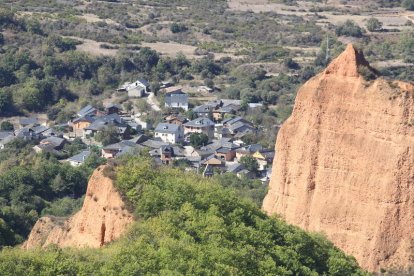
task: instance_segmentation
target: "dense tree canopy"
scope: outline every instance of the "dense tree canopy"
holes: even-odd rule
[[[171,275],[311,275],[363,275],[355,260],[337,249],[321,235],[306,233],[275,218],[270,218],[250,202],[239,198],[233,191],[221,187],[218,182],[190,174],[185,175],[179,170],[164,168],[154,168],[150,160],[139,158],[129,158],[125,164],[115,168],[117,187],[128,201],[139,220],[125,237],[104,249],[87,251],[50,248],[42,253],[38,251],[3,250],[0,256],[0,274],[22,274],[29,275],[56,274],[73,275],[77,274],[124,275],[156,274]],[[105,173],[111,175],[110,168]]]

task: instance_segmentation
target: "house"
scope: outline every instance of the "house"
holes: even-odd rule
[[[72,126],[74,135],[76,137],[84,137],[85,135],[85,128],[89,127],[95,120],[96,119],[94,117],[86,116],[83,117],[77,118],[73,120],[70,124]]]
[[[212,117],[212,113],[214,109],[215,108],[209,105],[204,104],[193,108],[193,112],[198,116],[196,117],[201,117],[210,118]]]
[[[206,166],[215,167],[220,167],[220,168],[224,166],[224,161],[218,158],[213,154],[213,155],[208,156],[206,159],[202,160],[201,164]]]
[[[4,149],[6,145],[7,144],[16,138],[13,131],[0,131],[0,149]]]
[[[140,86],[145,88],[145,92],[148,93],[150,90],[150,84],[148,80],[144,79],[139,79],[134,83],[133,84],[133,85]]]
[[[174,144],[183,141],[184,136],[184,132],[182,127],[181,126],[176,124],[161,123],[160,122],[155,129],[155,137],[156,137],[160,138],[163,142]]]
[[[229,148],[222,147],[222,148],[217,149],[215,152],[215,156],[218,158],[227,162],[229,161],[233,161],[236,156],[236,151]]]
[[[128,138],[129,134],[129,130],[128,125],[124,123],[123,119],[117,114],[109,114],[111,115],[107,115],[95,118],[95,120],[88,126],[84,128],[84,136],[88,135],[93,136],[99,131],[106,127],[110,126],[114,126],[118,128],[118,133],[123,139]]]
[[[119,114],[121,110],[121,107],[119,105],[113,104],[112,103],[105,106],[105,113],[109,115],[112,114]]]
[[[262,171],[266,169],[270,166],[271,166],[275,155],[275,152],[271,150],[263,149],[258,151],[257,151],[251,156],[254,157],[256,159],[259,165],[259,170]]]
[[[13,141],[13,140],[17,138],[16,137],[13,132],[9,135],[5,136],[4,135],[0,141],[0,149],[4,149],[6,146],[8,144]]]
[[[241,107],[237,105],[231,104],[229,104],[214,110],[212,111],[213,120],[217,122],[222,120],[224,119],[226,115],[232,115],[236,114],[236,112],[240,110]]]
[[[89,150],[85,150],[81,152],[80,153],[68,158],[68,159],[64,160],[67,162],[72,166],[75,167],[77,167],[83,164],[88,157],[89,157],[91,153]]]
[[[236,158],[239,162],[243,156],[251,156],[258,151],[262,151],[263,149],[263,147],[259,144],[253,144],[251,145],[237,149],[236,152]]]
[[[133,86],[135,87],[130,87],[127,89],[128,97],[131,98],[141,98],[145,96],[146,91],[145,87],[139,86]]]
[[[237,117],[231,118],[223,120],[221,125],[217,127],[216,131],[216,137],[220,138],[224,137],[228,137],[241,138],[245,135],[249,133],[256,133],[257,129],[253,126],[254,125],[241,117]]]
[[[15,131],[15,136],[22,139],[26,141],[38,140],[41,139],[42,136],[35,133],[32,127],[26,127],[16,130]]]
[[[150,156],[160,158],[162,164],[170,165],[172,161],[175,154],[174,153],[174,148],[168,145],[164,145],[157,149],[152,150],[149,152]]]
[[[163,89],[167,88],[172,86],[172,83],[169,81],[161,81],[161,85],[160,88]]]
[[[126,92],[128,88],[132,83],[130,82],[126,82],[117,89],[116,90],[116,91],[121,92]]]
[[[207,92],[211,93],[215,90],[214,89],[207,86],[199,86],[197,89],[198,92]]]
[[[28,117],[24,118],[20,118],[19,121],[19,127],[22,128],[30,126],[34,126],[39,125],[39,120],[37,118],[31,117],[27,118]]]
[[[63,154],[60,151],[66,143],[66,141],[64,138],[56,137],[49,137],[42,140],[41,140],[39,144],[33,147],[36,153],[44,152],[48,152],[58,156]]]
[[[156,139],[149,139],[141,144],[141,145],[150,149],[156,149],[161,147],[162,146],[166,146],[170,144],[168,143],[163,141],[159,138],[154,138]]]
[[[117,143],[109,145],[108,145],[102,148],[101,152],[101,156],[104,158],[109,159],[117,157],[125,154],[132,153],[135,151],[143,150],[145,148],[134,141],[132,140],[124,140]]]
[[[188,121],[186,116],[182,115],[169,115],[169,116],[165,118],[166,123],[172,124],[176,124],[181,126]]]
[[[166,94],[171,93],[177,93],[182,92],[182,87],[178,86],[169,86],[171,87],[167,87],[161,90],[163,92]]]
[[[165,94],[165,107],[170,108],[180,108],[185,110],[186,112],[188,109],[188,95],[180,90],[179,91],[171,92]]]
[[[61,150],[66,143],[66,141],[64,138],[56,137],[49,137],[40,141],[40,145],[44,145],[50,147],[57,150]]]
[[[84,107],[79,111],[78,110],[77,116],[79,117],[92,116],[97,115],[98,111],[97,109],[90,105],[88,105]]]
[[[191,121],[184,124],[184,135],[188,135],[192,133],[203,133],[207,135],[210,141],[214,136],[214,122],[207,118],[198,118],[196,119]]]
[[[230,173],[235,173],[235,174],[245,169],[245,166],[243,164],[239,163],[234,163],[227,166],[227,172]]]
[[[136,88],[142,88],[144,92],[144,94],[150,91],[149,90],[150,85],[148,81],[144,79],[138,79],[138,80],[128,85],[126,88],[127,91],[132,90]]]
[[[14,136],[14,132],[12,131],[0,131],[0,141],[4,140],[5,139],[10,136]]]
[[[235,174],[240,178],[242,178],[245,177],[243,178],[254,179],[256,176],[256,174],[246,169],[244,169],[240,171]]]

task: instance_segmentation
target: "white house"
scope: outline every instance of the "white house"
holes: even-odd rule
[[[166,94],[165,97],[165,107],[170,108],[181,108],[185,110],[186,112],[188,109],[188,95],[180,90],[180,91],[171,92]]]
[[[148,94],[149,86],[149,82],[143,79],[140,79],[130,84],[126,87],[126,91],[128,92],[128,97],[133,98],[139,98],[143,97],[147,92]]]
[[[156,137],[160,138],[163,142],[174,144],[179,142],[183,140],[184,136],[184,132],[181,126],[175,124],[161,123],[160,122],[155,129],[155,137]]]

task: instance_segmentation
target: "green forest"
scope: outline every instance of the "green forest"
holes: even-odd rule
[[[151,160],[141,157],[125,157],[114,165],[105,169],[105,174],[114,178],[117,188],[128,202],[129,209],[135,213],[137,221],[123,238],[101,249],[76,250],[72,249],[59,249],[53,246],[41,251],[37,250],[24,251],[10,248],[4,249],[0,256],[0,275],[137,275],[146,274],[175,275],[339,275],[366,275],[359,268],[354,258],[346,255],[320,234],[308,234],[296,227],[288,225],[279,218],[270,218],[248,199],[242,199],[231,189],[222,187],[217,180],[203,178],[194,174],[186,174],[176,169],[155,167]]]

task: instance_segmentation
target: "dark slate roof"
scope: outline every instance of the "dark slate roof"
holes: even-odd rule
[[[213,126],[215,125],[214,122],[207,118],[198,118],[196,119],[191,121],[184,124],[184,126],[193,127],[204,127]]]
[[[83,117],[96,111],[98,110],[92,106],[88,104],[88,105],[84,107],[78,112],[78,116],[81,117]]]
[[[94,122],[95,121],[95,117],[87,116],[82,117],[76,118],[71,122],[76,123],[80,121],[86,121],[90,123]]]
[[[9,136],[14,136],[14,132],[12,131],[0,131],[0,140],[2,140]]]
[[[89,150],[85,150],[80,153],[68,158],[67,161],[70,161],[82,163],[88,158],[91,153]]]
[[[193,112],[198,113],[207,113],[212,112],[213,108],[214,109],[212,106],[208,105],[204,105],[206,104],[198,106],[194,108],[193,107]]]
[[[217,112],[224,113],[229,113],[238,111],[240,108],[240,106],[235,105],[232,104],[224,106],[217,110]]]
[[[139,82],[144,85],[144,86],[149,87],[150,84],[148,80],[144,79],[138,79],[137,82]]]
[[[148,137],[146,135],[143,134],[139,135],[138,136],[133,138],[127,141],[130,141],[136,144],[139,144],[144,142],[148,140]]]
[[[51,137],[46,138],[41,141],[40,143],[44,145],[50,145],[54,147],[58,147],[62,145],[65,141],[65,139],[63,138],[51,136]]]
[[[11,142],[15,139],[16,139],[16,135],[15,137],[12,133],[11,135],[4,137],[0,142],[0,144],[5,145]]]
[[[214,151],[220,148],[236,149],[240,147],[239,146],[231,142],[231,138],[220,138],[222,139],[215,140],[210,144],[207,145],[201,148],[201,149],[206,150],[210,150]]]
[[[244,152],[255,153],[255,152],[263,150],[263,146],[259,144],[251,144],[253,145],[249,145],[245,147],[241,148],[235,151],[240,152]]]
[[[165,94],[165,102],[166,104],[177,103],[188,104],[188,95],[185,93],[181,91],[174,91],[176,92],[172,92]]]
[[[227,167],[227,172],[234,173],[236,173],[241,171],[246,168],[244,166],[244,165],[240,163],[234,163]]]
[[[185,115],[179,114],[177,115],[171,115],[165,118],[165,121],[177,120],[181,122],[185,122],[187,121],[187,117]]]
[[[218,153],[222,153],[226,154],[230,152],[232,150],[228,148],[220,148],[215,151]]]
[[[166,133],[177,133],[175,132],[179,131],[180,126],[176,124],[160,123],[159,123],[155,129],[155,132]]]
[[[245,124],[252,125],[252,123],[251,123],[239,116],[236,117],[227,119],[222,122],[223,125],[228,125],[230,126],[234,124],[239,123],[241,122]]]
[[[125,154],[133,152],[134,149],[143,149],[143,147],[142,146],[137,144],[132,141],[128,140],[124,140],[117,143],[105,146],[103,149],[106,150],[115,150],[119,152],[115,155],[118,156],[120,156]]]
[[[49,128],[41,125],[37,126],[32,128],[33,130],[36,134],[40,134],[48,130],[49,130]]]
[[[184,157],[185,155],[183,149],[177,146],[172,146],[173,151],[175,156]]]
[[[142,143],[142,145],[147,147],[150,148],[160,148],[160,147],[165,145],[169,145],[170,144],[162,141],[163,140],[157,139],[150,139]]]
[[[96,117],[95,121],[85,128],[87,130],[94,130],[96,131],[101,129],[105,126],[111,124],[118,126],[125,126],[123,121],[121,117],[117,114],[111,114],[109,115],[102,116],[100,117]]]
[[[246,129],[254,130],[253,129],[255,128],[250,125],[241,121],[237,122],[229,126],[229,129],[233,132],[235,132],[242,128],[245,130]]]
[[[35,124],[38,124],[39,123],[38,119],[33,117],[28,117],[30,118],[22,118],[19,120],[19,124],[23,126]]]

